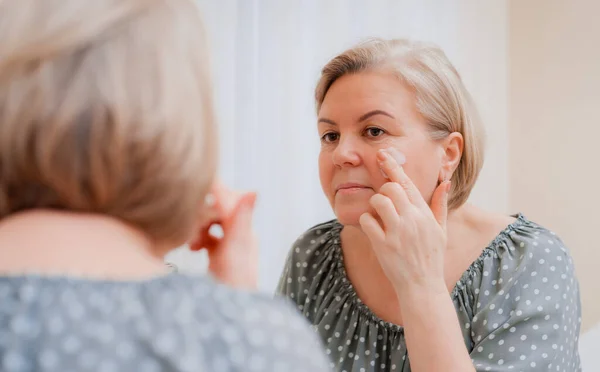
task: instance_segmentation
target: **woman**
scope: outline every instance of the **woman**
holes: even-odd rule
[[[192,0],[23,0],[0,2],[0,244],[0,371],[326,371],[326,358],[304,320],[287,307],[262,296],[229,288],[209,278],[170,274],[161,257],[171,248],[195,239],[194,247],[210,247],[212,274],[230,284],[249,287],[256,276],[255,245],[250,224],[255,196],[247,193],[233,200],[222,188],[213,186],[216,161],[215,132],[205,46],[199,14]],[[221,241],[210,238],[206,232],[215,212],[225,233]],[[205,197],[211,186],[215,189],[214,204],[205,207]]]
[[[324,68],[316,90],[319,135],[322,143],[319,161],[320,181],[338,219],[315,226],[300,237],[292,249],[277,291],[290,298],[312,323],[324,341],[335,371],[574,371],[580,369],[577,345],[580,323],[580,299],[571,259],[561,241],[552,233],[523,216],[508,217],[486,212],[466,202],[483,162],[483,133],[473,104],[459,76],[442,51],[433,46],[401,40],[371,40],[334,57]]]

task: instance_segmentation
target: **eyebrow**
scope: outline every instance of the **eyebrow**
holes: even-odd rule
[[[395,119],[396,118],[392,115],[382,110],[373,110],[362,115],[358,120],[358,122],[362,122],[368,119],[373,116],[380,115],[388,116],[389,117],[393,119]],[[334,126],[338,126],[336,122],[332,120],[327,118],[322,117],[318,119],[319,124],[320,123],[326,123]]]
[[[382,115],[387,116],[393,119],[395,119],[394,116],[382,110],[373,110],[363,115],[359,118],[359,122],[360,122],[364,121],[373,116],[378,115]]]

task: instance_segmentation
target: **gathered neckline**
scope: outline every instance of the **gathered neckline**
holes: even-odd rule
[[[334,220],[331,231],[334,251],[334,257],[336,264],[336,269],[341,278],[341,284],[346,292],[350,294],[350,300],[360,313],[377,325],[396,332],[403,332],[404,327],[391,322],[385,321],[375,314],[359,297],[346,272],[341,244],[341,231],[344,227],[338,220]],[[523,214],[519,213],[511,217],[517,218],[500,232],[483,250],[477,259],[471,263],[469,267],[465,270],[449,294],[453,300],[459,295],[459,290],[478,273],[482,271],[484,260],[497,253],[497,249],[500,244],[510,237],[511,232],[523,225],[526,225],[529,221]]]

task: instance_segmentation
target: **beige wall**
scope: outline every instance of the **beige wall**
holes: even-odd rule
[[[600,134],[600,32],[600,0],[512,0],[509,4],[509,167],[510,171],[509,202],[510,209],[523,211],[529,217],[556,231],[571,249],[581,284],[585,329],[600,321],[600,158],[598,154]]]

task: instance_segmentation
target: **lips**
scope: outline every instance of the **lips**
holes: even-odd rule
[[[345,192],[358,191],[366,189],[372,189],[372,188],[362,184],[356,183],[345,183],[338,185],[336,188],[336,193],[341,191]]]

